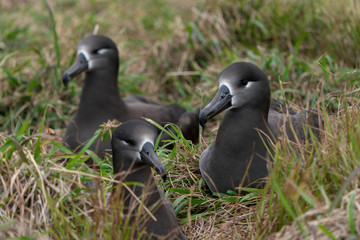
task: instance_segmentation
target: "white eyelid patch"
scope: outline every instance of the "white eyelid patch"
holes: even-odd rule
[[[249,88],[253,83],[252,81],[249,81],[245,87],[245,88]]]
[[[128,142],[124,140],[119,140],[125,145],[129,145],[129,143]]]
[[[102,54],[110,50],[107,48],[103,48],[98,50],[97,51],[98,54]]]

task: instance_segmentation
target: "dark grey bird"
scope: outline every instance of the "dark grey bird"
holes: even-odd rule
[[[268,174],[267,163],[270,159],[267,149],[270,145],[268,140],[275,140],[282,134],[286,134],[290,140],[303,142],[308,135],[304,130],[305,126],[310,126],[315,135],[319,135],[319,115],[313,111],[305,110],[299,113],[285,107],[275,100],[271,101],[269,82],[265,73],[252,63],[244,62],[235,62],[223,70],[219,78],[219,90],[212,100],[199,114],[199,121],[202,126],[211,118],[223,111],[227,110],[221,122],[215,141],[200,156],[200,168],[202,176],[212,192],[225,192],[229,190],[234,190],[240,186],[260,187],[264,185],[264,179]]]
[[[112,147],[114,174],[115,178],[123,182],[136,182],[141,184],[129,185],[129,190],[121,185],[117,186],[113,192],[113,199],[120,200],[120,205],[123,206],[125,217],[128,217],[130,221],[129,225],[136,225],[136,229],[134,239],[138,239],[140,231],[144,231],[144,235],[140,239],[186,239],[180,227],[173,208],[170,202],[156,186],[151,168],[154,168],[165,180],[166,176],[166,172],[165,168],[157,156],[154,149],[154,143],[158,134],[156,129],[150,124],[141,120],[130,120],[125,122],[115,129],[112,139]],[[152,214],[156,218],[156,222],[141,206],[141,203],[136,199],[140,199],[145,206]]]
[[[180,127],[185,138],[191,140],[196,144],[198,140],[199,127],[198,120],[198,112],[188,112],[182,107],[176,104],[166,105],[147,99],[142,96],[132,96],[122,99],[119,93],[117,82],[119,62],[119,57],[118,50],[115,43],[109,38],[101,35],[92,35],[83,39],[77,46],[77,56],[71,67],[64,72],[63,77],[63,81],[65,85],[73,78],[85,71],[85,79],[80,101],[77,112],[69,123],[64,137],[64,141],[72,150],[77,151],[92,137],[101,124],[105,123],[109,120],[118,120],[122,122],[128,120],[144,117],[149,118],[162,125],[169,123],[173,123]],[[103,143],[99,140],[89,147],[98,154],[103,154],[106,149],[110,149],[110,140]]]

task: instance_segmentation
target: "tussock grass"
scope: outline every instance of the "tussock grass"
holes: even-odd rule
[[[111,239],[117,236],[130,237],[132,229],[119,219],[122,210],[110,211],[108,196],[113,185],[111,155],[103,159],[96,158],[88,149],[76,155],[61,145],[61,139],[67,122],[76,110],[82,86],[81,78],[71,82],[67,89],[59,84],[61,74],[75,57],[77,41],[93,32],[110,36],[118,45],[120,56],[119,86],[122,96],[138,93],[165,102],[176,102],[190,109],[203,107],[209,102],[217,88],[217,78],[222,68],[235,61],[244,60],[254,62],[268,74],[271,83],[272,97],[297,109],[316,107],[325,121],[320,144],[315,138],[301,144],[283,139],[274,144],[274,162],[271,166],[267,184],[263,190],[247,189],[241,197],[232,192],[219,195],[208,195],[202,188],[203,184],[198,165],[200,154],[214,140],[221,116],[209,123],[199,145],[195,146],[183,139],[178,130],[174,128],[173,150],[159,148],[156,152],[168,170],[168,178],[164,183],[156,176],[159,186],[172,202],[183,229],[189,239],[341,239],[360,238],[360,194],[359,189],[360,141],[359,82],[358,61],[360,8],[356,1],[335,2],[327,0],[311,1],[278,0],[272,1],[174,1],[80,1],[1,1],[0,30],[0,235],[0,239]],[[95,136],[110,137],[113,124],[106,124]],[[93,169],[84,164],[91,155],[98,167]]]

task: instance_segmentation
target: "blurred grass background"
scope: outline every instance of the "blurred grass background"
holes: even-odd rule
[[[119,88],[123,96],[138,94],[167,103],[177,103],[190,110],[205,107],[217,89],[217,79],[221,70],[234,61],[251,61],[263,69],[270,78],[272,97],[299,109],[306,107],[317,107],[325,119],[323,142],[302,147],[300,161],[295,154],[291,144],[285,141],[275,145],[276,157],[265,190],[251,190],[246,196],[226,195],[219,198],[204,195],[199,187],[202,181],[198,170],[198,160],[201,153],[216,135],[216,131],[205,132],[208,137],[198,146],[190,145],[180,137],[175,140],[175,147],[170,153],[163,149],[157,152],[168,168],[170,180],[160,184],[173,203],[188,239],[299,239],[323,236],[332,239],[360,234],[359,184],[360,146],[359,82],[358,60],[360,29],[360,6],[357,0],[335,1],[256,0],[248,1],[202,0],[198,1],[150,0],[143,1],[79,0],[40,1],[2,0],[0,4],[0,147],[1,155],[0,238],[25,238],[75,239],[92,238],[109,239],[114,229],[104,226],[97,229],[88,207],[100,201],[82,186],[80,182],[101,177],[100,192],[104,195],[111,179],[111,159],[99,160],[100,171],[87,168],[83,163],[87,157],[75,155],[59,144],[67,123],[76,110],[83,83],[82,77],[72,80],[67,88],[62,85],[61,76],[75,58],[77,43],[84,37],[93,33],[106,35],[114,40],[118,47],[120,55]],[[218,116],[209,126],[209,130],[215,130],[222,118]],[[76,159],[75,163],[70,166],[63,162],[64,158]],[[332,219],[338,219],[343,227],[341,232]],[[111,224],[111,220],[101,216],[99,222]]]

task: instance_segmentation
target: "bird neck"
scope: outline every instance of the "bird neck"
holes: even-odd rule
[[[124,181],[129,182],[137,182],[141,183],[145,185],[151,185],[155,186],[155,182],[152,171],[150,167],[146,165],[142,165],[144,166],[134,166],[134,167],[129,169],[129,173],[126,176],[124,180]]]
[[[113,147],[113,165],[114,175],[115,177],[123,182],[137,182],[141,183],[145,185],[149,183],[153,183],[152,185],[156,186],[155,185],[155,180],[154,180],[152,171],[150,166],[126,160],[130,157],[126,154],[126,152],[115,148],[115,150]],[[123,172],[120,174],[118,173]]]
[[[133,184],[129,185],[125,188],[120,185],[114,188],[113,197],[113,201],[119,205],[123,210],[123,218],[125,219],[130,218],[130,224],[135,223],[140,230],[145,229],[150,234],[154,233],[162,236],[166,234],[172,233],[171,239],[186,239],[180,229],[176,217],[174,210],[169,202],[158,187],[156,185],[151,168],[147,165],[136,166],[129,161],[122,161],[121,164],[114,164],[114,174],[118,171],[125,171],[128,173],[123,175],[122,182],[139,182],[143,184],[143,186]],[[122,160],[119,155],[123,152],[114,150],[113,152],[113,156],[117,163]],[[148,209],[156,219],[156,221],[151,218],[148,214]],[[168,239],[166,236],[160,239]],[[145,206],[147,210],[143,207]]]
[[[253,148],[254,143],[259,143],[262,141],[261,137],[269,134],[269,130],[267,121],[268,117],[268,111],[260,111],[251,107],[245,106],[239,109],[229,109],[226,113],[222,121],[218,131],[218,134],[215,140],[216,149],[218,149],[222,152],[224,151],[238,153],[240,148],[247,149]],[[230,149],[234,149],[233,151]]]
[[[85,81],[79,105],[79,115],[82,115],[81,112],[85,112],[86,113],[90,112],[95,111],[99,112],[104,111],[112,113],[117,112],[121,109],[122,113],[127,110],[126,106],[120,96],[119,91],[117,84],[117,71],[112,72],[101,70],[86,72]]]
[[[117,179],[124,183],[133,182],[140,183],[143,185],[128,185],[128,188],[124,192],[124,198],[128,206],[131,201],[134,201],[133,194],[134,194],[139,198],[144,198],[144,202],[146,206],[150,206],[157,203],[161,200],[161,195],[156,185],[154,177],[150,167],[146,165],[142,165],[140,166],[130,166],[132,167],[126,166],[120,167],[120,172],[123,171],[125,173],[118,175],[114,172]]]

